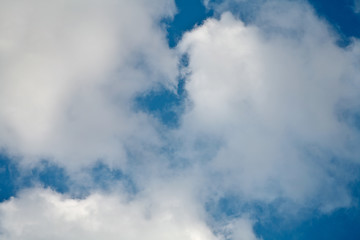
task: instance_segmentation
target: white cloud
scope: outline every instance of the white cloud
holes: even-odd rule
[[[160,82],[172,88],[177,72],[177,60],[174,52],[167,47],[164,30],[158,25],[160,18],[174,14],[174,2],[163,0],[151,1],[88,1],[0,0],[0,133],[0,147],[14,155],[19,155],[30,161],[49,158],[71,169],[86,168],[99,158],[116,167],[127,159],[124,145],[136,150],[132,153],[141,163],[128,171],[141,190],[133,197],[112,188],[109,194],[93,193],[83,199],[76,199],[44,189],[32,189],[24,191],[17,197],[0,204],[0,231],[6,239],[194,239],[224,239],[226,235],[235,240],[256,240],[252,227],[254,223],[241,215],[229,224],[215,221],[213,229],[223,229],[214,235],[203,205],[210,199],[217,199],[229,193],[238,195],[242,205],[250,202],[272,203],[275,199],[290,200],[290,206],[317,208],[326,211],[350,204],[351,199],[346,190],[346,184],[353,178],[342,165],[357,161],[360,152],[356,147],[359,140],[358,131],[347,124],[338,114],[344,107],[351,111],[359,106],[359,44],[357,40],[346,49],[336,46],[336,37],[325,23],[316,18],[310,8],[302,3],[273,1],[260,6],[252,24],[247,25],[229,13],[224,13],[219,20],[210,18],[201,26],[186,34],[178,47],[179,52],[189,54],[189,74],[186,88],[191,106],[183,117],[181,129],[163,133],[173,149],[168,152],[152,148],[162,142],[149,116],[131,110],[132,97]],[[168,168],[167,163],[181,165],[181,169]],[[217,11],[221,11],[230,5],[223,4]],[[73,174],[70,178],[82,178]]]
[[[143,239],[154,239],[209,240],[222,239],[222,236],[215,236],[200,216],[199,209],[194,208],[191,202],[184,201],[183,197],[178,194],[165,196],[162,192],[152,191],[150,195],[143,196],[139,195],[133,200],[120,192],[111,195],[93,194],[84,199],[72,199],[49,190],[39,189],[32,189],[23,192],[17,197],[0,204],[0,234],[1,238],[9,240],[16,239],[31,240],[50,239],[126,239],[130,240]],[[245,219],[235,225],[245,233],[234,239],[254,240],[250,222]]]
[[[256,240],[258,239],[255,235],[252,229],[252,222],[247,219],[239,219],[235,221],[234,222],[231,227],[234,229],[232,234],[231,236],[233,240]]]
[[[347,125],[338,115],[342,107],[353,109],[358,106],[359,96],[359,79],[360,73],[358,69],[359,43],[355,40],[352,46],[345,49],[336,46],[336,36],[325,23],[319,20],[308,6],[303,3],[279,1],[272,1],[261,6],[252,24],[246,25],[228,13],[223,13],[220,20],[210,19],[201,26],[186,34],[178,47],[180,51],[189,55],[189,75],[186,87],[192,104],[183,120],[182,133],[188,137],[188,141],[203,136],[216,136],[221,143],[217,152],[210,160],[208,171],[220,177],[217,184],[220,191],[237,192],[244,201],[259,200],[269,202],[280,198],[289,200],[301,206],[318,207],[325,211],[350,204],[350,198],[346,191],[346,183],[352,177],[342,168],[350,159],[356,162],[360,152],[354,147],[359,140],[358,130]],[[194,156],[203,150],[194,148],[194,152],[186,154]],[[332,163],[335,158],[341,163],[337,165]]]
[[[159,24],[162,17],[171,17],[176,9],[172,0],[142,1],[95,1],[76,1],[14,0],[1,0],[0,21],[0,146],[13,155],[20,155],[26,159],[51,158],[70,167],[99,159],[105,159],[111,163],[125,161],[123,145],[129,138],[151,139],[156,144],[157,138],[146,115],[136,114],[131,110],[131,101],[135,94],[144,91],[159,82],[173,88],[177,70],[177,61],[173,52],[168,48],[164,31]]]

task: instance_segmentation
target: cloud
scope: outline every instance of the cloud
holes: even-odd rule
[[[51,159],[68,167],[73,168],[101,159],[115,165],[123,163],[126,157],[125,143],[129,138],[151,139],[154,144],[158,141],[151,122],[146,115],[134,113],[131,108],[131,102],[135,95],[160,83],[170,88],[174,87],[177,70],[177,62],[174,52],[168,48],[164,30],[159,24],[162,18],[171,17],[175,13],[174,1],[158,0],[150,4],[146,1],[69,1],[55,1],[49,2],[42,0],[31,1],[19,0],[12,1],[1,0],[0,24],[0,147],[11,155],[19,156],[31,162],[41,158]]]
[[[207,156],[209,179],[218,179],[210,181],[222,192],[235,192],[245,202],[259,201],[270,203],[281,198],[301,206],[319,208],[325,211],[350,204],[351,198],[347,192],[347,183],[355,178],[347,170],[351,164],[358,164],[359,150],[355,147],[359,141],[359,130],[344,117],[347,110],[355,114],[358,110],[360,73],[358,69],[359,43],[355,39],[352,45],[345,49],[337,46],[335,34],[326,23],[318,19],[307,4],[295,2],[273,1],[261,5],[253,22],[249,24],[245,24],[228,12],[223,13],[220,19],[209,19],[201,26],[187,33],[179,45],[179,51],[189,56],[188,76],[186,88],[191,103],[183,120],[181,132],[194,145],[186,150],[188,155],[199,156],[203,152],[213,152],[213,156]],[[203,138],[210,137],[218,142],[215,146],[218,150],[214,152],[214,144]],[[208,142],[208,146],[194,147],[198,141]]]
[[[187,205],[181,195],[165,195],[161,192],[154,191],[146,196],[137,196],[134,200],[119,191],[115,194],[106,195],[98,193],[93,194],[84,199],[73,199],[47,189],[31,189],[21,193],[19,197],[0,204],[1,224],[0,231],[3,237],[9,240],[14,239],[76,239],[127,239],[131,240],[142,239],[160,239],[221,240],[221,236],[215,236],[200,216],[198,208],[193,208],[194,204]],[[236,223],[237,231],[243,230],[244,234],[240,233],[240,237],[234,238],[248,240],[256,239],[251,231],[251,223],[245,219]]]
[[[336,35],[324,21],[318,19],[307,3],[292,1],[254,1],[251,22],[244,22],[228,11],[230,6],[242,4],[240,0],[226,1],[217,7],[220,18],[211,18],[185,35],[175,50],[168,47],[161,21],[165,17],[172,17],[175,11],[174,2],[165,0],[106,1],[51,1],[0,0],[2,7],[0,11],[0,147],[11,156],[18,156],[34,167],[39,160],[45,159],[56,166],[65,167],[70,179],[69,195],[57,193],[48,189],[33,188],[21,191],[16,197],[0,204],[0,233],[7,239],[175,239],[207,240],[216,239],[252,240],[257,239],[253,229],[254,219],[261,219],[251,205],[275,206],[282,217],[305,208],[329,212],[336,208],[349,206],[352,200],[347,187],[356,177],[349,169],[358,164],[359,127],[357,121],[359,110],[359,43],[356,38],[347,48],[338,47]],[[179,128],[169,130],[147,114],[133,111],[134,97],[161,84],[171,91],[176,85],[179,57],[188,56],[188,66],[181,70],[185,77],[186,99],[181,99],[188,103]],[[221,213],[222,218],[216,218],[218,202],[228,196],[238,203],[232,210],[235,214]],[[120,168],[118,172],[129,178],[137,190],[129,194],[118,186],[122,180],[106,176]],[[101,191],[91,179],[91,170],[96,168],[95,162],[107,169],[98,177],[110,187]],[[73,198],[71,190],[90,188],[88,195],[80,199]]]

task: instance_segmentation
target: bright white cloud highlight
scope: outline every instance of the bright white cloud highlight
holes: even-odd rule
[[[187,204],[181,196],[173,197],[160,192],[160,196],[156,196],[156,190],[149,195],[141,196],[132,199],[120,193],[109,195],[93,194],[84,199],[72,199],[49,190],[39,189],[32,189],[21,193],[19,197],[0,204],[1,223],[0,227],[1,237],[8,240],[17,239],[29,240],[52,239],[123,239],[134,240],[147,239],[166,240],[170,239],[179,240],[221,240],[221,236],[216,237],[200,217],[199,210]],[[251,229],[251,223],[246,220],[236,222],[237,232],[244,231],[243,237],[234,238],[238,240],[251,240],[255,239]]]

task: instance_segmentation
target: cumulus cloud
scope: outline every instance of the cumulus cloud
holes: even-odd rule
[[[39,0],[33,1],[17,0],[13,1],[1,0],[0,16],[0,146],[12,155],[21,156],[28,160],[35,160],[41,158],[53,159],[69,167],[101,159],[106,160],[111,163],[124,161],[125,157],[124,143],[130,138],[152,139],[155,145],[157,140],[147,116],[134,113],[131,108],[131,99],[138,93],[150,88],[157,83],[161,83],[170,88],[174,86],[177,68],[177,61],[173,52],[168,48],[164,31],[159,23],[163,17],[172,17],[175,10],[174,1],[158,0],[151,3],[142,0],[134,1],[49,1]]]
[[[22,239],[26,240],[37,239],[120,239],[127,239],[131,240],[142,239],[161,239],[217,240],[223,239],[221,235],[215,236],[200,216],[199,209],[187,204],[178,194],[177,197],[160,194],[161,198],[156,196],[156,190],[147,196],[139,196],[134,199],[130,199],[125,195],[120,193],[109,195],[93,194],[84,199],[74,199],[61,195],[50,190],[38,189],[33,189],[21,193],[19,197],[0,204],[1,224],[0,232],[5,239]],[[252,240],[256,239],[251,228],[251,223],[245,219],[236,223],[236,239]]]
[[[216,146],[219,150],[207,158],[211,177],[218,176],[218,187],[221,191],[236,192],[245,201],[261,200],[268,203],[278,199],[286,199],[300,206],[319,207],[325,211],[341,206],[349,205],[351,201],[346,189],[346,184],[354,177],[346,172],[346,165],[357,162],[359,151],[355,146],[359,141],[359,130],[344,117],[346,111],[358,112],[359,73],[358,67],[359,43],[355,39],[352,45],[345,49],[336,45],[336,36],[327,24],[317,18],[311,8],[304,3],[280,1],[271,1],[260,6],[256,17],[251,24],[246,24],[228,12],[223,13],[220,19],[209,19],[201,26],[186,34],[179,45],[179,50],[189,57],[188,76],[186,88],[191,104],[183,120],[182,131],[194,145],[206,135],[219,140]],[[203,147],[193,147],[191,154],[195,155],[204,150]],[[209,143],[210,153],[215,146]]]

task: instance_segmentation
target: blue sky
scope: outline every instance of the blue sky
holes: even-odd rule
[[[0,239],[157,239],[223,240],[292,239],[360,239],[360,184],[359,145],[360,55],[360,18],[358,1],[229,0],[215,1],[186,0],[126,1],[44,1],[0,0],[0,77]]]

